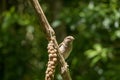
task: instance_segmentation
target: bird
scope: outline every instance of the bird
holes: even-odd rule
[[[63,42],[59,44],[59,48],[60,52],[64,58],[65,59],[67,59],[70,54],[70,53],[72,50],[73,43],[74,37],[72,36],[68,36],[64,38]]]

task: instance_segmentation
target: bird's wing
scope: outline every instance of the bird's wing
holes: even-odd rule
[[[62,43],[60,43],[59,46],[59,48],[64,44]]]

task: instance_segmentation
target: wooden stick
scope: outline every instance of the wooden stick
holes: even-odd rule
[[[69,70],[66,66],[66,63],[63,57],[60,52],[56,38],[55,33],[55,32],[49,24],[49,23],[46,18],[46,16],[45,16],[43,11],[38,1],[39,0],[30,0],[32,5],[34,8],[37,14],[41,24],[42,24],[42,26],[48,40],[49,41],[52,39],[50,38],[54,38],[54,43],[57,50],[58,61],[62,69],[63,67],[64,71],[65,72],[61,73],[63,80],[72,80],[70,75]]]

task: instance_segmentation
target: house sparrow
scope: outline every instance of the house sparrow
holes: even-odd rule
[[[67,59],[70,54],[70,53],[72,50],[72,45],[74,38],[73,36],[67,36],[63,41],[63,42],[59,44],[59,49],[65,60],[66,59]]]

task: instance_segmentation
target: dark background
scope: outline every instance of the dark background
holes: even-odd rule
[[[120,78],[120,1],[118,0],[39,0],[40,3],[44,11],[47,18],[51,25],[54,29],[56,33],[57,39],[59,43],[62,41],[65,36],[70,35],[74,36],[75,40],[73,44],[73,51],[72,51],[70,56],[67,60],[72,78],[74,79],[72,80],[119,80]],[[46,48],[48,43],[40,25],[36,14],[32,6],[29,1],[30,0],[0,0],[0,80],[44,80],[45,73],[47,60],[48,60],[47,48]],[[55,80],[61,80],[61,79],[60,75],[56,71]]]

